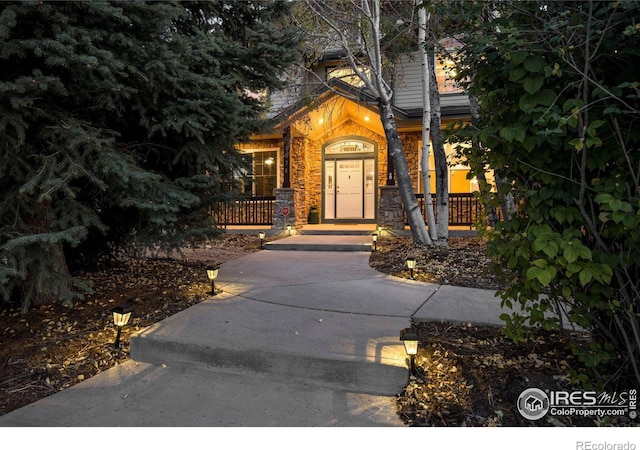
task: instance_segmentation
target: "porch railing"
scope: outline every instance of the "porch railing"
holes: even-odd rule
[[[275,196],[263,196],[261,197],[250,197],[230,203],[220,203],[213,213],[216,221],[220,226],[233,225],[273,225],[273,219]],[[449,226],[473,226],[483,208],[477,198],[471,193],[449,193]],[[425,210],[424,194],[415,194],[423,215]],[[431,196],[435,203],[435,195]],[[405,214],[405,223],[408,223]]]
[[[483,211],[483,207],[477,197],[472,193],[449,193],[449,226],[467,226],[472,227],[475,223],[480,215]],[[416,198],[423,216],[425,215],[425,203],[424,194],[416,194]],[[434,215],[437,222],[437,208],[434,207]],[[435,206],[436,195],[432,194],[432,200]],[[406,213],[404,213],[405,224],[408,224]]]
[[[259,196],[257,197],[250,197],[230,203],[220,203],[214,211],[214,218],[218,224],[222,226],[231,225],[273,225],[273,216],[275,196]]]

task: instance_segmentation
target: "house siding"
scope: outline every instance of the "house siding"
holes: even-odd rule
[[[395,106],[401,109],[422,109],[423,105],[422,90],[422,74],[421,61],[418,52],[410,55],[404,56],[396,63],[396,68],[393,86],[394,90],[394,94],[393,101]]]

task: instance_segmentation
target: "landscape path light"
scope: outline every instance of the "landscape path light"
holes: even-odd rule
[[[117,329],[117,333],[116,340],[114,345],[115,349],[120,349],[120,341],[121,331],[122,327],[126,325],[129,321],[131,316],[132,310],[130,307],[124,306],[119,306],[112,309],[114,324],[116,325]]]
[[[264,247],[265,232],[264,231],[260,231],[259,234],[260,244],[260,248],[263,249]]]
[[[292,226],[291,225],[287,225],[288,235],[291,236],[292,228]]]
[[[374,248],[373,249],[374,252],[377,251],[377,244],[378,234],[374,233],[373,235],[372,233],[372,239]]]
[[[412,257],[408,258],[406,260],[407,267],[410,269],[410,277],[413,281],[414,277],[414,270],[416,266],[416,259]]]
[[[419,337],[417,333],[411,328],[406,328],[401,331],[400,335],[400,339],[404,346],[406,354],[410,357],[410,374],[415,376],[415,357],[418,353],[419,341]]]
[[[210,280],[211,284],[211,290],[210,294],[212,295],[216,295],[215,290],[215,279],[217,278],[219,270],[219,267],[213,266],[208,266],[206,269],[208,279]]]

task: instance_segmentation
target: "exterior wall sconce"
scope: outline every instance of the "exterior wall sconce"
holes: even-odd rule
[[[377,251],[377,244],[378,234],[374,233],[375,234],[372,234],[373,249],[374,252]]]
[[[212,266],[208,266],[206,270],[208,279],[210,280],[211,286],[211,290],[210,295],[216,295],[215,288],[215,279],[217,278],[219,270],[219,267]]]
[[[401,331],[400,335],[400,339],[404,346],[406,354],[410,357],[410,374],[415,376],[415,357],[418,353],[419,341],[419,337],[417,333],[411,328],[406,328]]]
[[[260,231],[259,234],[260,244],[260,248],[263,249],[264,247],[265,232],[264,231]]]
[[[120,341],[121,331],[122,327],[126,325],[129,321],[132,313],[132,308],[125,306],[119,306],[112,309],[114,324],[116,325],[117,329],[117,333],[116,340],[114,344],[115,349],[119,350],[120,346]]]
[[[416,262],[415,258],[410,257],[412,258],[407,258],[406,261],[407,266],[410,270],[410,277],[413,281],[414,277],[414,270],[416,266]]]

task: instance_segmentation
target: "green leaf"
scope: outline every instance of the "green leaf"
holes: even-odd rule
[[[590,249],[586,246],[581,244],[576,248],[578,248],[579,256],[580,257],[585,260],[591,261],[592,259],[592,253]]]
[[[555,102],[556,98],[556,93],[552,90],[548,89],[544,89],[536,94],[536,98],[539,104],[545,106],[550,106]]]
[[[537,260],[533,261],[533,265],[539,268],[545,268],[549,265],[548,264],[547,260],[541,259],[535,259]]]
[[[519,50],[521,51],[514,51],[510,53],[510,59],[511,63],[515,66],[522,64],[528,56],[529,56],[527,52],[523,50]]]
[[[581,151],[584,147],[584,143],[582,139],[580,138],[575,138],[570,141],[569,140],[569,145],[573,146],[577,151]]]
[[[544,60],[542,56],[536,55],[538,56],[529,57],[523,60],[523,64],[526,70],[533,73],[542,73],[544,66]]]
[[[554,242],[552,241],[551,240],[543,250],[546,255],[552,258],[556,256],[559,250],[558,245]]]
[[[523,82],[523,87],[528,93],[533,94],[540,90],[544,82],[544,77],[526,77]]]
[[[555,270],[551,267],[547,268],[549,269],[543,271],[538,274],[537,278],[540,283],[544,286],[548,286],[552,280],[555,274]]]
[[[594,199],[595,202],[601,204],[607,204],[612,202],[613,198],[610,194],[606,193],[598,193]]]
[[[554,266],[548,266],[544,268],[534,266],[529,268],[526,275],[528,280],[537,279],[541,285],[545,286],[549,285],[552,280],[555,276],[557,272]]]
[[[562,109],[565,113],[573,110],[582,108],[583,104],[584,104],[582,100],[572,98],[574,99],[569,99],[563,104],[563,108]]]
[[[527,151],[531,152],[535,147],[537,143],[537,138],[534,136],[528,136],[530,135],[526,136],[523,142],[523,146]]]
[[[585,286],[593,279],[593,274],[590,268],[584,268],[579,274],[579,279],[582,285]]]
[[[533,109],[537,106],[537,102],[535,96],[531,94],[527,93],[521,96],[518,104],[520,109],[526,113],[531,113]]]
[[[509,79],[512,81],[517,81],[523,78],[527,73],[526,69],[522,66],[515,66],[510,70]]]
[[[510,142],[516,141],[523,142],[525,138],[526,133],[524,127],[505,127],[500,130],[499,134],[502,138]]]
[[[611,212],[611,219],[616,223],[621,223],[627,216],[625,212],[618,210]]]
[[[567,261],[568,263],[572,263],[576,261],[578,258],[580,254],[579,249],[575,247],[571,246],[566,248],[563,252],[563,256]]]

